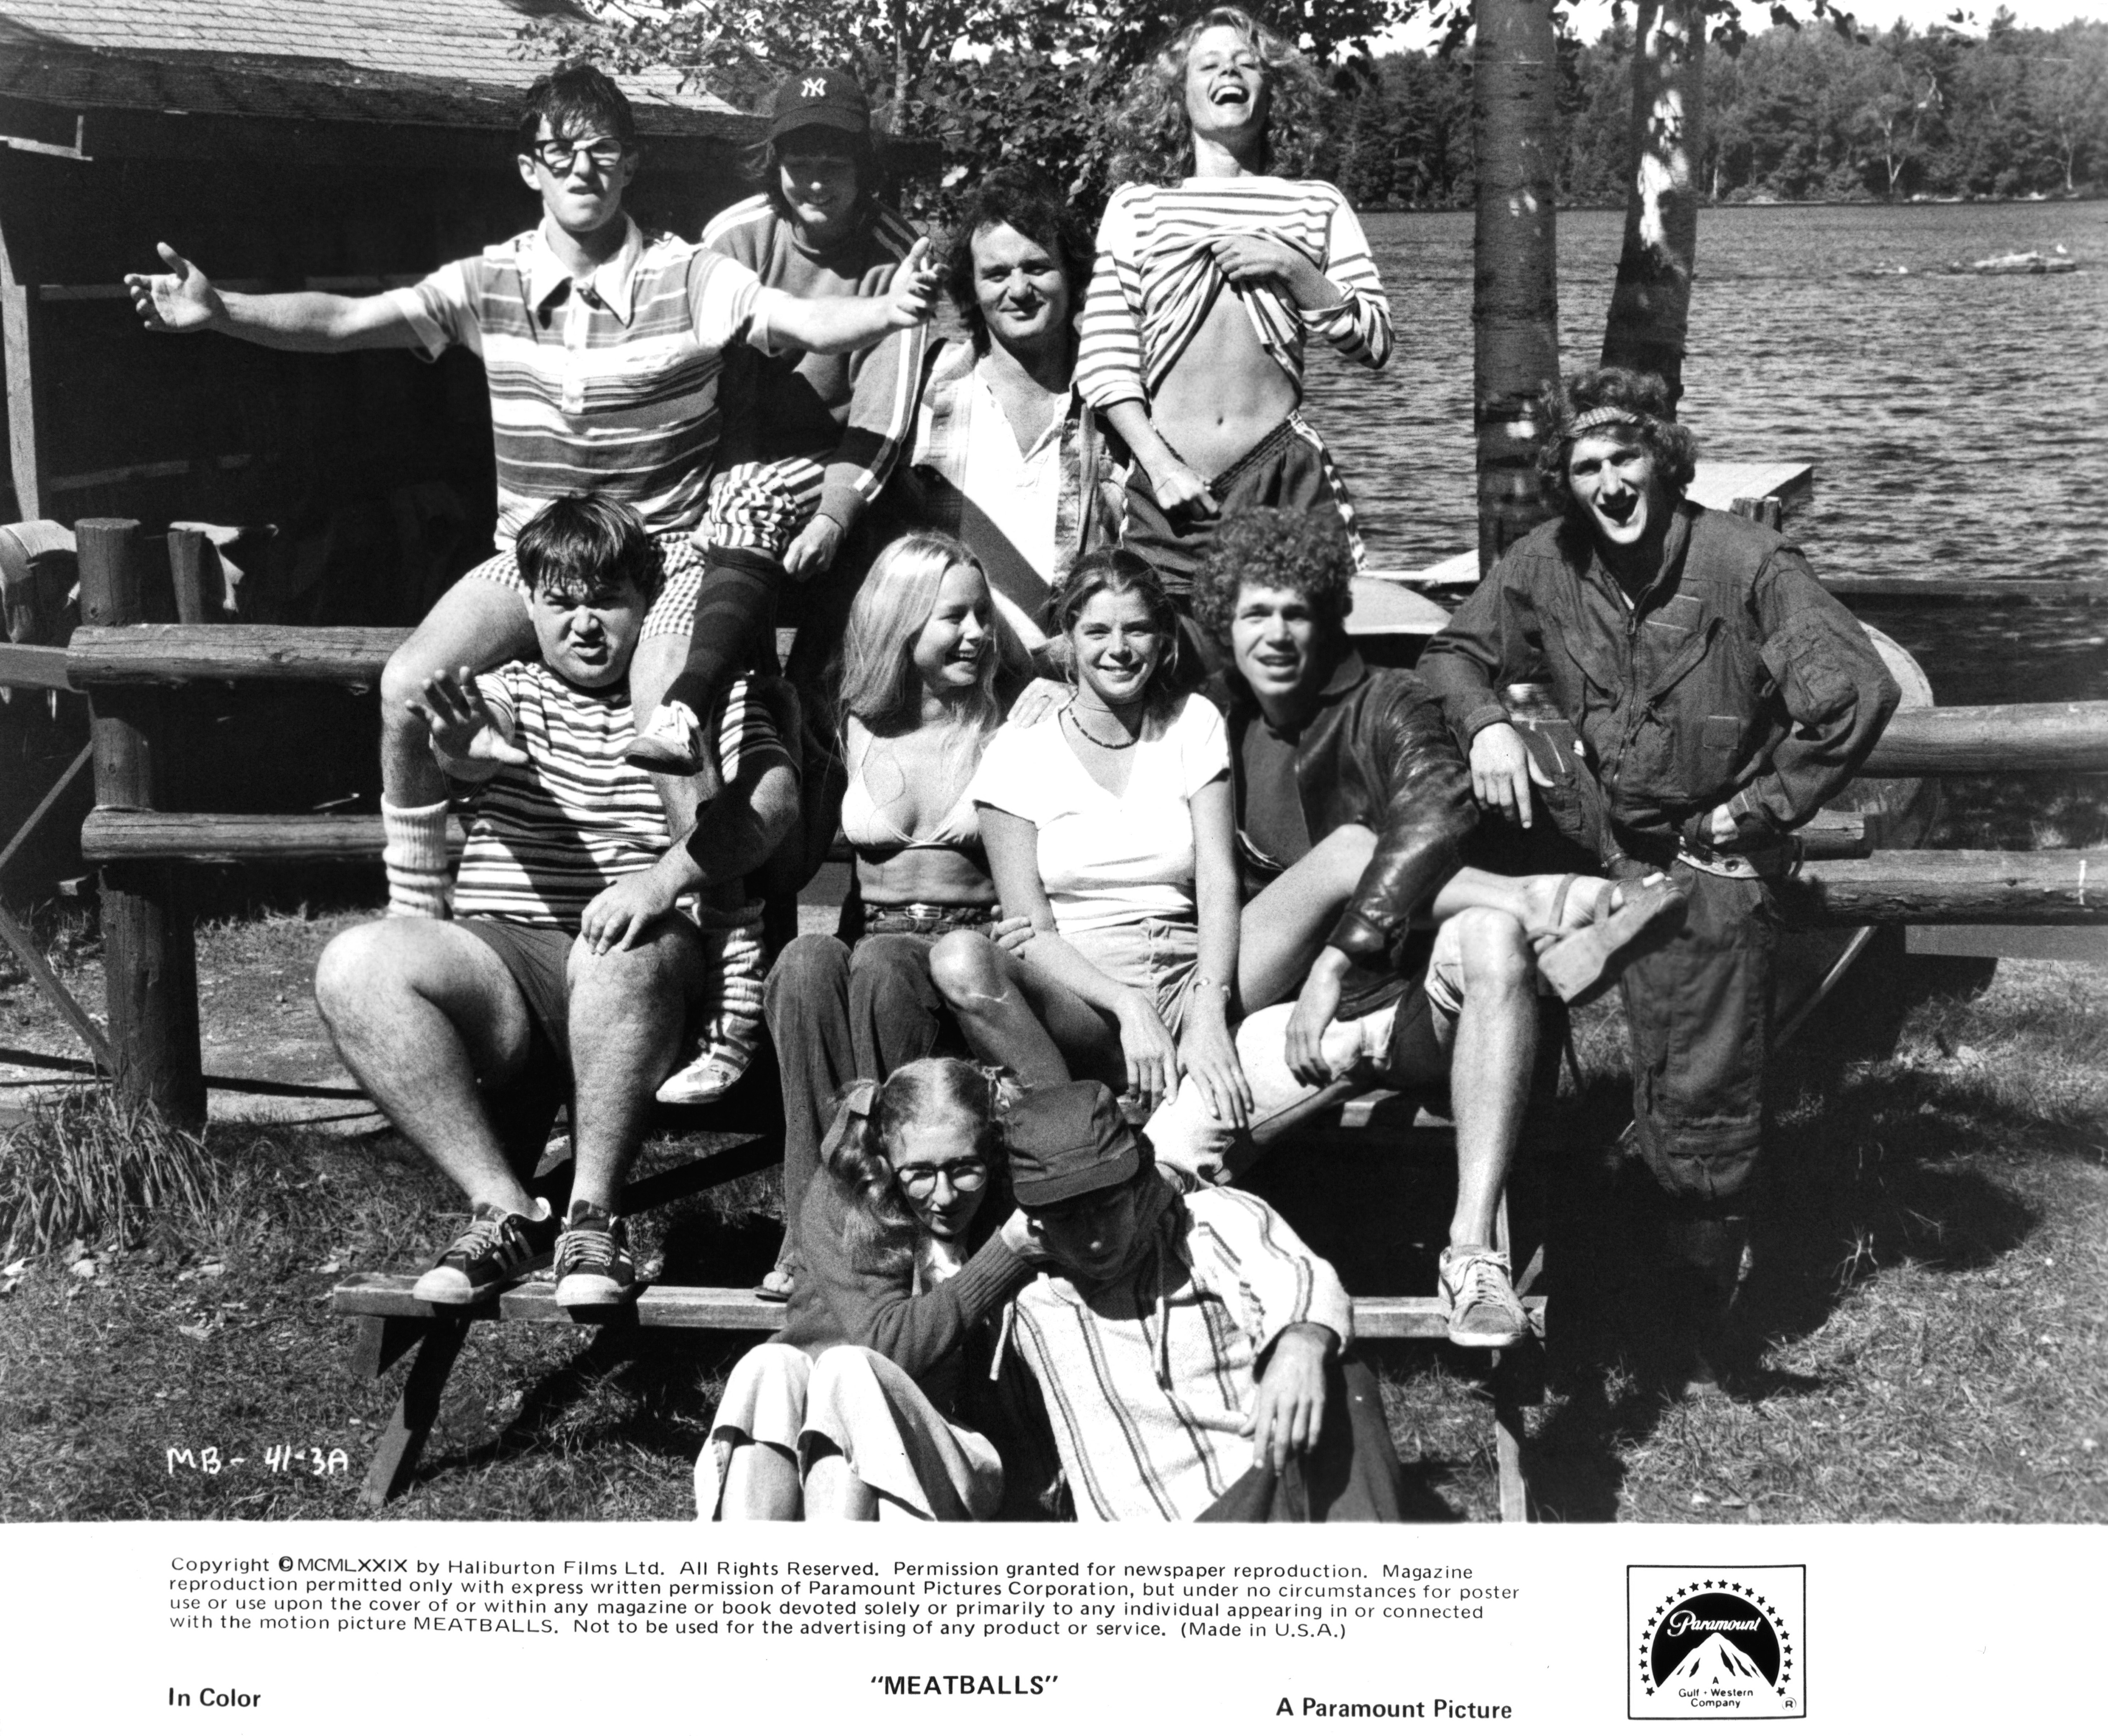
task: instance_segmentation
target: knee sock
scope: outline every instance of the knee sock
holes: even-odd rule
[[[785,572],[780,562],[756,551],[712,547],[698,589],[696,618],[686,668],[668,688],[664,702],[686,704],[707,730],[714,706],[750,659],[759,635],[772,630],[774,598]]]
[[[448,803],[444,800],[425,806],[399,807],[382,799],[385,844],[383,859],[390,893],[390,915],[421,915],[444,920],[448,913],[450,881],[446,826]]]

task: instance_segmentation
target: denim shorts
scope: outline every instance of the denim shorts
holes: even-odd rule
[[[1190,1004],[1197,966],[1197,929],[1190,923],[1151,918],[1114,927],[1065,933],[1061,937],[1104,974],[1124,986],[1149,991],[1163,1023],[1174,1038],[1180,1037]]]

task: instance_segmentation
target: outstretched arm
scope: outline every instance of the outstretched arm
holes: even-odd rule
[[[314,291],[256,295],[221,290],[197,268],[164,242],[156,247],[169,272],[128,274],[124,281],[137,311],[149,330],[181,334],[213,330],[269,348],[299,352],[332,353],[367,349],[418,347],[421,339],[394,299],[386,294],[356,297]]]
[[[884,296],[805,298],[781,295],[771,299],[766,324],[771,344],[831,354],[858,350],[876,344],[890,332],[917,326],[930,317],[941,274],[931,260],[928,238],[919,239],[894,272],[890,289]]]

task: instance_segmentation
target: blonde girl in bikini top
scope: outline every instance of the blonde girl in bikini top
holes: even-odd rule
[[[919,531],[903,537],[881,552],[857,595],[845,633],[840,712],[848,780],[842,803],[842,827],[856,852],[860,896],[866,906],[993,905],[994,895],[965,789],[1011,695],[1029,675],[1025,653],[993,608],[987,579],[972,554],[953,537]]]

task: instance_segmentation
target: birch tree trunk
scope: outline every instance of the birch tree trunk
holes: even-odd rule
[[[1473,101],[1477,169],[1474,312],[1475,390],[1480,567],[1483,575],[1505,549],[1547,516],[1534,468],[1534,456],[1548,423],[1549,395],[1559,371],[1555,215],[1556,51],[1552,0],[1476,0]]]
[[[897,137],[904,132],[913,72],[910,44],[910,15],[908,0],[888,0],[887,11],[894,39],[894,90],[889,108],[888,129]]]
[[[1705,0],[1639,0],[1633,72],[1632,148],[1633,159],[1622,250],[1601,355],[1601,363],[1657,373],[1668,383],[1672,405],[1680,398],[1697,234],[1699,190],[1696,173],[1705,131],[1703,56],[1705,37]]]

